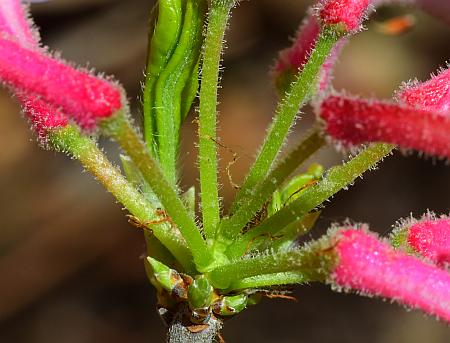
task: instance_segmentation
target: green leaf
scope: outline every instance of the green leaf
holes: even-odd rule
[[[196,191],[195,186],[191,186],[182,196],[181,195],[183,202],[193,218],[195,218],[196,200]]]
[[[203,40],[202,33],[203,23],[206,10],[205,0],[188,0],[184,2],[161,0],[160,5],[160,14],[166,15],[158,19],[154,36],[152,40],[151,49],[157,49],[156,53],[149,53],[149,60],[146,87],[144,91],[144,118],[147,146],[154,146],[156,142],[158,156],[164,173],[172,184],[177,184],[177,162],[180,138],[179,137],[181,124],[190,108],[197,92],[198,84],[198,69],[201,46]],[[178,32],[174,27],[180,25]],[[163,39],[168,40],[164,45]],[[169,33],[163,31],[165,27]],[[179,16],[181,10],[181,22]],[[171,11],[166,9],[171,7]]]
[[[308,186],[313,184],[319,180],[322,176],[324,170],[322,166],[316,163],[310,165],[307,171],[294,177],[280,190],[274,191],[271,202],[268,209],[268,217],[274,214],[278,211],[284,206],[297,199]]]
[[[187,286],[185,281],[179,273],[175,270],[170,268],[162,263],[151,257],[147,257],[147,261],[148,261],[151,267],[153,273],[154,279],[154,284],[157,288],[161,288],[181,299],[187,299]]]
[[[157,135],[154,110],[155,94],[155,85],[161,73],[164,69],[173,53],[178,42],[181,31],[183,18],[183,12],[182,0],[160,0],[158,3],[158,16],[149,47],[148,59],[146,73],[145,83],[143,93],[144,131],[146,142],[151,152],[157,156],[158,135]]]

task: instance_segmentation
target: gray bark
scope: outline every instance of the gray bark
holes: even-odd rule
[[[192,324],[188,318],[188,311],[185,306],[181,306],[175,314],[170,314],[160,308],[160,315],[166,322],[168,326],[168,330],[167,343],[210,343],[214,342],[222,326],[222,322],[213,316],[210,317],[207,323],[198,325]]]

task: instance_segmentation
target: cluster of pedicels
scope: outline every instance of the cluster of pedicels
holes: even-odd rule
[[[325,0],[309,11],[292,47],[282,53],[274,70],[280,89],[303,67],[315,45],[322,27],[331,26],[345,33],[324,64],[318,83],[319,100],[315,105],[319,120],[323,123],[324,133],[344,146],[352,146],[372,142],[387,142],[409,149],[415,149],[441,157],[450,157],[450,141],[445,133],[449,128],[450,72],[445,68],[425,83],[414,82],[406,84],[396,93],[395,101],[364,100],[330,91],[331,69],[349,35],[359,30],[369,11],[385,1],[353,0]],[[403,221],[388,240],[368,231],[366,225],[345,225],[334,227],[326,238],[327,253],[334,256],[328,270],[328,281],[338,289],[354,290],[364,294],[381,296],[423,311],[450,323],[450,275],[448,268],[450,261],[450,218],[428,214],[419,220]],[[76,68],[54,57],[42,46],[24,7],[19,0],[1,0],[0,5],[0,79],[16,96],[42,142],[51,141],[52,133],[74,125],[91,132],[101,123],[120,115],[125,105],[120,87],[113,82]],[[438,14],[438,1],[408,1]]]
[[[449,3],[423,0],[400,1],[354,0],[319,1],[318,5],[310,9],[299,30],[291,47],[281,52],[273,70],[278,89],[283,92],[288,83],[292,81],[297,71],[302,69],[307,62],[320,36],[321,27],[333,26],[347,33],[338,42],[323,65],[317,84],[318,95],[313,102],[319,123],[328,139],[340,148],[354,148],[362,144],[383,142],[392,144],[404,149],[412,149],[442,158],[450,158],[450,140],[447,135],[450,130],[450,68],[442,68],[426,82],[405,82],[390,101],[382,101],[375,99],[365,99],[334,91],[331,86],[332,70],[340,52],[352,34],[362,29],[362,21],[371,11],[381,4],[397,2],[415,5],[450,22]],[[419,309],[450,323],[450,219],[428,213],[419,220],[411,219],[401,221],[388,240],[370,232],[365,224],[343,224],[331,228],[327,240],[336,258],[328,278],[331,285],[337,289],[352,290],[368,296],[379,296],[396,301],[409,307]],[[438,10],[442,3],[442,12]]]

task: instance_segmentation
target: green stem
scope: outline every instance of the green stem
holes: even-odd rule
[[[327,267],[334,258],[329,259],[331,255],[317,253],[317,248],[323,247],[320,240],[318,244],[314,244],[301,249],[255,257],[247,259],[243,259],[218,267],[211,272],[208,277],[214,287],[221,289],[228,289],[235,283],[243,279],[270,274],[275,274],[294,271],[297,273],[302,273],[306,279],[316,281],[323,280],[329,269]]]
[[[158,164],[155,159],[151,157],[145,145],[141,139],[136,133],[128,120],[123,114],[120,114],[113,119],[104,123],[104,127],[111,137],[116,140],[123,149],[129,156],[140,171],[172,220],[177,226],[187,243],[189,249],[192,253],[196,266],[200,271],[208,267],[212,262],[212,256],[208,249],[207,245],[195,223],[194,219],[186,208],[174,189],[165,177]]]
[[[315,90],[316,80],[322,66],[334,45],[340,37],[336,30],[332,28],[326,28],[319,37],[315,48],[306,64],[296,80],[291,84],[290,88],[285,97],[279,104],[274,118],[262,147],[242,186],[241,187],[231,208],[232,212],[239,208],[243,199],[254,197],[257,193],[254,191],[257,184],[263,180],[268,173],[278,153],[299,110],[309,99]]]
[[[80,161],[85,168],[96,177],[96,178],[130,213],[139,219],[142,223],[151,222],[155,222],[162,219],[157,213],[156,209],[148,203],[140,192],[136,190],[110,162],[93,141],[88,137],[82,135],[78,129],[72,126],[51,133],[50,140],[57,149],[68,153]],[[160,242],[172,253],[183,266],[188,271],[193,269],[191,253],[188,249],[184,240],[176,235],[166,223],[151,225],[151,229]]]
[[[258,196],[250,197],[247,202],[241,201],[241,205],[237,210],[230,218],[222,220],[220,224],[220,233],[227,239],[231,239],[237,236],[242,228],[250,221],[257,211],[261,209],[264,204],[271,196],[275,190],[279,188],[284,181],[308,158],[324,145],[325,141],[319,131],[315,129],[296,147],[288,155],[265,179],[262,183],[255,188],[255,192]]]
[[[208,17],[208,24],[203,48],[202,71],[199,112],[199,163],[202,213],[203,217],[203,229],[205,234],[208,239],[214,238],[217,225],[220,219],[220,207],[218,193],[216,126],[217,118],[216,114],[217,110],[217,100],[219,77],[219,69],[224,37],[230,10],[233,2],[225,3],[218,1],[212,1],[210,7]]]
[[[247,278],[237,281],[233,282],[227,290],[229,292],[245,289],[263,288],[267,287],[284,285],[295,284],[299,284],[311,281],[305,273],[299,272],[285,272],[283,273],[269,274],[263,275],[259,275],[252,277]]]
[[[251,244],[259,237],[274,235],[291,223],[297,221],[338,192],[352,184],[364,172],[375,167],[377,163],[393,151],[394,146],[387,144],[373,144],[361,152],[355,157],[343,165],[331,168],[319,183],[306,189],[300,197],[246,233],[236,242],[230,245],[228,252],[230,258],[236,258],[242,256],[249,249]]]

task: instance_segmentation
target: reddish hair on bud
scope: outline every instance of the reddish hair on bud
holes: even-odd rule
[[[39,50],[39,34],[32,29],[33,25],[24,6],[22,5],[20,0],[2,0],[0,3],[0,35],[17,42],[27,48]],[[57,109],[35,95],[18,91],[16,96],[20,103],[23,111],[31,123],[38,137],[39,141],[46,145],[49,132],[68,126],[68,119]]]
[[[365,100],[349,97],[333,95],[323,100],[318,109],[318,114],[325,123],[325,130],[328,135],[345,146],[349,146],[373,142],[384,142],[398,145],[403,148],[414,149],[433,155],[441,157],[450,157],[450,141],[448,137],[450,130],[450,119],[430,112],[402,106],[396,104],[371,100]]]
[[[416,82],[407,84],[397,93],[397,97],[401,103],[411,106],[435,112],[443,113],[444,115],[450,113],[450,69],[446,69],[441,71],[429,80],[422,83]]]
[[[427,313],[438,317],[445,321],[450,322],[450,274],[446,271],[426,263],[417,258],[407,255],[400,251],[396,251],[389,245],[378,239],[376,235],[365,231],[349,228],[351,229],[341,229],[336,232],[334,237],[336,242],[334,248],[337,257],[337,261],[331,275],[331,283],[337,287],[360,292],[366,295],[374,295],[394,300],[409,307],[420,309]]]
[[[346,31],[350,32],[358,30],[362,22],[370,4],[369,0],[326,0],[319,6],[319,17],[324,25],[343,25]]]
[[[68,125],[68,120],[61,112],[54,108],[44,101],[34,96],[29,96],[23,93],[15,94],[20,102],[21,102],[23,111],[33,125],[33,128],[42,142],[45,142],[50,131],[62,128]]]
[[[5,39],[0,39],[0,79],[16,91],[32,94],[39,96],[53,107],[58,108],[72,117],[77,124],[86,129],[91,129],[95,127],[97,120],[109,117],[121,108],[121,93],[118,87],[105,80],[100,79],[87,72],[77,70],[66,64],[40,52],[24,48],[18,43]]]

